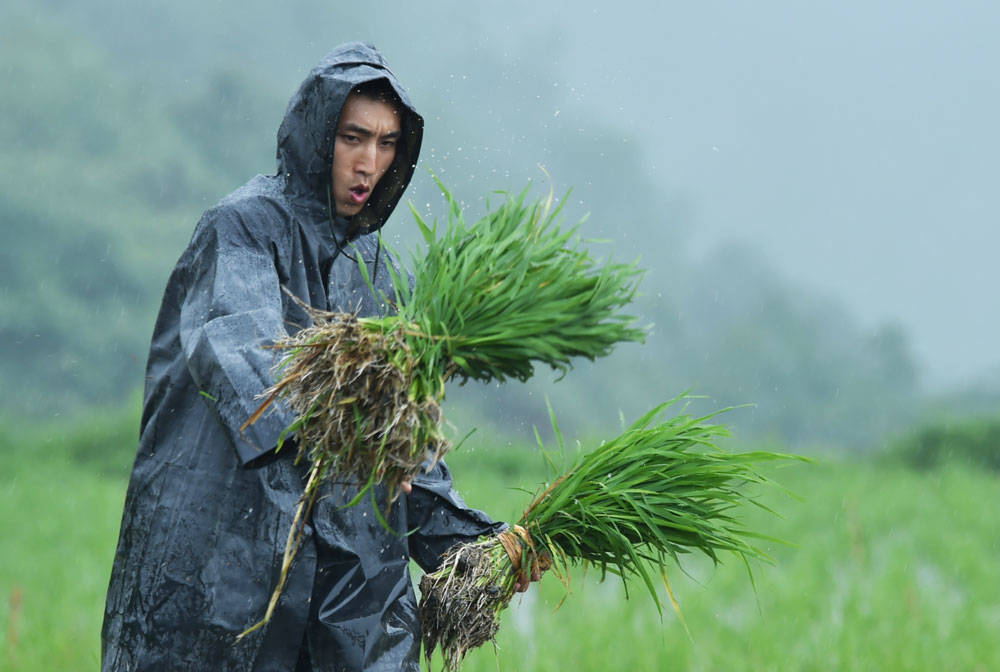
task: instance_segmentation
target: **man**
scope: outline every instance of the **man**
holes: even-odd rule
[[[286,410],[268,414],[241,434],[239,428],[259,405],[258,395],[273,382],[274,340],[311,323],[309,317],[282,288],[313,307],[375,316],[386,310],[376,297],[392,294],[388,261],[377,235],[411,179],[421,145],[423,121],[375,48],[354,42],[334,49],[309,75],[291,101],[278,133],[278,174],[256,177],[205,213],[168,283],[150,347],[139,449],[132,472],[108,594],[102,638],[103,670],[418,670],[419,631],[408,565],[411,557],[430,570],[450,545],[505,529],[482,513],[468,509],[452,488],[450,475],[444,463],[414,480],[411,491],[392,505],[385,530],[369,501],[341,510],[353,490],[351,484],[330,485],[316,506],[271,623],[235,644],[236,635],[262,617],[278,575],[286,538],[304,481],[305,465],[293,465],[294,448],[274,449],[281,431],[293,421]],[[357,264],[363,256],[376,290],[373,295]],[[378,502],[385,511],[386,492],[378,490]]]

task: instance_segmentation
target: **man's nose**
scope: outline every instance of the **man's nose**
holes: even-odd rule
[[[357,171],[366,175],[372,175],[375,173],[376,161],[376,148],[375,143],[367,143],[360,148],[357,162],[355,167]]]

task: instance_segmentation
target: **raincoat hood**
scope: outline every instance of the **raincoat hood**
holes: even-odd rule
[[[386,80],[398,96],[403,106],[401,118],[402,136],[392,165],[379,182],[362,210],[351,218],[351,230],[367,234],[381,228],[395,207],[410,181],[418,159],[423,133],[423,119],[416,111],[406,92],[373,45],[353,42],[336,47],[312,70],[291,99],[278,132],[277,147],[278,174],[285,179],[284,191],[300,216],[313,220],[326,221],[330,214],[327,193],[329,187],[335,136],[343,106],[353,88],[364,83],[381,79]]]

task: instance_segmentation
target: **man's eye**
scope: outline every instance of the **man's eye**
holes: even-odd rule
[[[341,134],[341,139],[346,142],[353,144],[359,142],[360,138],[357,136],[349,134]]]
[[[390,140],[382,140],[381,145],[385,148],[393,148],[397,145],[397,141],[393,139]]]

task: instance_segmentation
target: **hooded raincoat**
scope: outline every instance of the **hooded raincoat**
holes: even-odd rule
[[[392,296],[387,257],[376,237],[410,180],[420,148],[423,121],[375,48],[354,42],[334,49],[309,75],[291,101],[278,134],[278,173],[255,178],[205,213],[168,282],[152,340],[148,364],[139,448],[130,480],[107,599],[102,638],[103,671],[174,670],[418,670],[419,628],[409,570],[410,557],[431,570],[449,545],[499,531],[505,526],[466,506],[454,490],[444,463],[413,481],[413,492],[394,502],[387,521],[392,533],[381,525],[373,506],[387,507],[384,491],[347,510],[340,507],[353,493],[350,484],[328,486],[316,506],[272,621],[240,642],[235,637],[262,617],[279,573],[286,538],[304,483],[305,466],[293,464],[294,449],[274,450],[279,435],[292,419],[285,410],[269,413],[243,433],[238,430],[260,403],[259,394],[273,382],[274,340],[311,323],[309,317],[281,288],[313,307],[375,316],[385,310],[364,280],[356,260],[363,256],[376,288]],[[364,209],[349,221],[331,214],[327,195],[335,133],[341,108],[354,85],[386,78],[403,102],[402,135],[393,165],[376,186]]]

